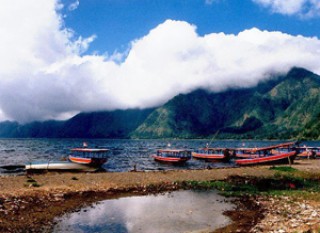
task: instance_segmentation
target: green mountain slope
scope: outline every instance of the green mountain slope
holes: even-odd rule
[[[228,90],[222,93],[207,93],[206,91],[200,90],[184,95],[177,96],[161,107],[155,110],[130,136],[137,138],[167,138],[165,137],[190,138],[214,137],[221,138],[309,138],[319,139],[320,117],[320,77],[304,69],[294,68],[287,75],[277,77],[260,84],[256,87],[236,90]]]
[[[151,108],[142,110],[138,109],[119,110],[113,111],[96,112],[88,113],[81,113],[72,118],[65,122],[60,132],[60,137],[77,138],[128,138],[130,133],[136,129],[147,117],[154,109]]]

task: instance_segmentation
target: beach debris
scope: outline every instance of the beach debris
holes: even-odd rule
[[[266,197],[259,197],[259,203],[264,206],[266,210],[265,217],[250,231],[255,233],[268,232],[280,233],[293,232],[319,232],[320,226],[320,220],[319,216],[320,210],[320,203],[312,201],[306,200],[295,200],[290,197],[273,197],[266,201]]]

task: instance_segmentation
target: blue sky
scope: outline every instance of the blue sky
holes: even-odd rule
[[[279,31],[294,35],[315,36],[320,37],[320,17],[302,17],[298,12],[290,15],[279,12],[272,11],[270,7],[263,7],[262,5],[250,0],[219,0],[208,2],[204,0],[81,0],[77,8],[71,12],[66,6],[63,11],[65,15],[65,26],[73,29],[77,34],[86,37],[93,35],[97,36],[90,46],[89,53],[95,51],[99,53],[119,51],[124,51],[132,40],[142,37],[158,25],[168,19],[185,21],[197,26],[197,32],[201,35],[217,32],[223,32],[229,34],[237,34],[246,29],[256,27],[262,30],[275,31]],[[66,0],[62,2],[67,6],[75,2],[74,0]]]
[[[230,88],[251,87],[275,75],[284,74],[294,67],[302,67],[320,75],[320,0],[148,0],[0,0],[0,120],[12,120],[24,123],[36,120],[66,119],[80,112],[102,111],[120,109],[156,107],[160,106],[178,94],[186,94],[198,89],[204,89],[211,92],[220,92]]]

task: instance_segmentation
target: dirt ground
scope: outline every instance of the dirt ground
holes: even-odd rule
[[[274,175],[274,171],[268,169],[271,166],[259,166],[255,167],[249,167],[203,170],[192,170],[145,172],[141,171],[135,172],[111,173],[52,173],[28,175],[10,176],[6,176],[0,177],[0,232],[50,232],[55,217],[71,211],[99,200],[118,197],[122,195],[142,195],[167,191],[175,190],[179,188],[176,184],[177,181],[181,181],[194,180],[198,181],[215,180],[224,180],[231,176],[246,176],[265,177]],[[217,232],[248,232],[258,224],[262,230],[264,216],[273,212],[267,210],[272,206],[267,203],[263,205],[259,205],[257,200],[241,200],[237,203],[237,209],[226,213],[235,223],[226,228],[218,230]],[[320,173],[320,160],[299,160],[292,166],[300,170],[311,172]]]

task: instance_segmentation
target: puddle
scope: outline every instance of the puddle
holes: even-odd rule
[[[233,209],[234,205],[229,202],[223,197],[219,195],[214,191],[176,191],[176,192],[154,195],[130,197],[101,201],[89,207],[83,208],[78,212],[67,214],[56,220],[58,221],[54,228],[54,233],[63,232],[77,233],[84,232],[88,233],[99,232],[132,233],[148,233],[152,232],[161,233],[169,233],[211,231],[226,226],[232,222],[223,213],[224,211]]]

